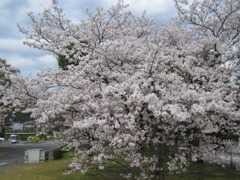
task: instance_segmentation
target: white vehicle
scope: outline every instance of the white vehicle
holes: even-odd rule
[[[0,143],[4,142],[6,140],[4,138],[0,137]]]
[[[10,135],[8,140],[12,143],[19,143],[19,136],[17,135]]]

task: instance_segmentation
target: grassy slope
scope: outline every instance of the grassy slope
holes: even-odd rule
[[[69,160],[57,160],[55,161],[51,161],[43,163],[35,164],[27,164],[10,169],[4,171],[0,171],[0,179],[3,180],[77,180],[81,179],[82,180],[110,180],[114,179],[115,180],[120,180],[124,178],[118,176],[117,171],[118,173],[118,167],[112,167],[104,171],[96,170],[98,169],[93,170],[90,172],[83,175],[79,173],[73,173],[69,175],[63,175],[63,174],[68,167]]]
[[[0,171],[0,179],[3,180],[114,180],[122,180],[123,178],[118,175],[121,171],[120,167],[112,164],[108,169],[107,167],[103,172],[97,169],[93,169],[89,172],[83,175],[78,173],[73,173],[69,175],[63,175],[63,172],[67,170],[69,161],[69,155],[62,160],[50,161],[46,162],[37,164],[27,164],[10,169],[4,171]],[[187,172],[183,174],[167,176],[165,180],[230,180],[240,180],[240,171],[236,171],[231,169],[225,169],[218,166],[207,164],[192,164]]]

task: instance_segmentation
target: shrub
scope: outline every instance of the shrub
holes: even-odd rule
[[[63,158],[64,151],[63,153],[62,148],[63,147],[60,147],[53,150],[53,159],[56,160]]]

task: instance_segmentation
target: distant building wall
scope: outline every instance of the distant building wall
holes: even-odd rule
[[[12,122],[14,123],[10,123],[12,124],[7,127],[8,131],[23,131],[23,124],[22,123]]]

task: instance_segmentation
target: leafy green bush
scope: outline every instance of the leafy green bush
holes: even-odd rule
[[[41,139],[39,137],[35,136],[29,136],[28,139],[30,141],[35,141],[37,142]]]
[[[19,137],[21,141],[25,141],[28,140],[28,136],[30,136],[26,134],[22,134],[20,135],[19,136]]]

